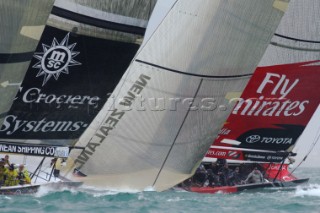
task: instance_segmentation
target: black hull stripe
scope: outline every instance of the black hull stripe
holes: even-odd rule
[[[277,34],[274,34],[275,36],[283,38],[290,40],[302,42],[311,43],[319,43],[320,45],[320,41],[316,41],[308,40],[299,39],[287,36],[286,36],[279,34],[275,33]]]
[[[99,19],[84,15],[80,14],[67,10],[54,6],[51,12],[51,14],[67,19],[81,23],[105,29],[118,31],[126,33],[130,33],[140,35],[144,35],[146,29],[142,27],[133,26],[129,25],[112,22]]]
[[[34,53],[35,52],[27,52],[25,53],[0,53],[0,64],[10,63],[14,63],[30,61],[31,60]]]
[[[138,60],[134,60],[137,62],[148,65],[161,69],[163,69],[172,72],[181,74],[186,75],[197,77],[205,78],[218,79],[223,79],[236,78],[240,78],[245,77],[252,76],[252,74],[232,75],[233,76],[218,76],[204,75],[189,73],[184,72],[168,68],[154,64],[147,62],[143,61],[136,59]]]

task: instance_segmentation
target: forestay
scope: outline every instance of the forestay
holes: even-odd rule
[[[139,52],[111,96],[115,99],[107,101],[98,115],[81,137],[77,145],[86,146],[85,150],[72,153],[74,166],[88,176],[81,178],[87,185],[123,189],[135,189],[142,190],[149,186],[157,190],[164,190],[191,176],[194,170],[202,159],[226,118],[232,107],[228,105],[228,100],[241,92],[262,57],[283,14],[284,7],[288,1],[258,0],[217,1],[207,0],[182,0],[176,2],[154,33]],[[69,169],[67,175],[74,180],[78,179],[72,173],[73,169]]]

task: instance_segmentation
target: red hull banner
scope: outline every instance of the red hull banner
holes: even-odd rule
[[[241,97],[230,101],[237,103],[213,144],[215,146],[222,146],[227,147],[231,146],[241,148],[265,150],[275,150],[273,151],[285,150],[294,145],[308,123],[320,102],[320,97],[319,93],[320,87],[320,68],[319,61],[264,67],[257,68],[253,76],[246,87]],[[246,161],[248,155],[240,151],[236,154],[229,157],[227,152],[222,158],[233,159],[238,156]],[[210,149],[206,157],[213,157],[213,155],[209,156],[209,152],[220,151],[216,149]],[[254,158],[251,160],[259,160]]]

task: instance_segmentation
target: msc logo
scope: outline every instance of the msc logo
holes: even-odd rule
[[[247,143],[254,143],[259,141],[260,140],[260,136],[258,135],[252,135],[246,138],[246,140]]]
[[[69,32],[63,40],[59,43],[55,37],[50,47],[46,44],[42,44],[43,52],[35,53],[34,57],[39,60],[33,67],[39,69],[39,71],[36,77],[44,76],[44,78],[42,86],[43,86],[50,80],[52,75],[57,81],[61,73],[69,74],[69,66],[81,65],[82,64],[74,60],[74,59],[80,52],[73,51],[77,43],[69,44]]]
[[[55,48],[57,49],[52,49],[47,55],[49,56],[45,58],[43,66],[46,67],[49,71],[52,67],[54,71],[65,67],[70,60],[69,60],[71,53],[70,55],[70,51],[66,50],[64,49],[66,48]],[[68,58],[68,60],[66,60],[66,55]],[[46,60],[48,60],[47,62],[46,64]]]

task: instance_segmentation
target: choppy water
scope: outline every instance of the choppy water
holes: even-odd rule
[[[24,212],[99,212],[200,212],[259,212],[264,213],[277,212],[284,213],[305,212],[316,213],[320,212],[320,168],[312,169],[304,168],[299,170],[294,174],[300,177],[311,177],[310,182],[306,185],[288,190],[277,190],[263,189],[256,191],[245,192],[236,194],[200,194],[178,191],[169,190],[161,193],[152,191],[135,193],[124,193],[107,191],[99,192],[83,189],[79,191],[73,191],[67,190],[55,191],[44,188],[35,195],[5,196],[0,194],[0,212]]]

